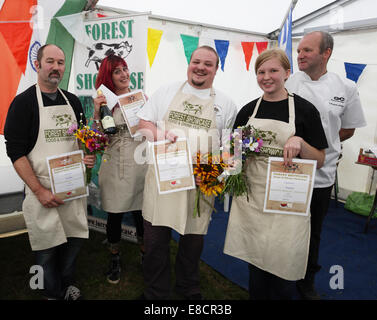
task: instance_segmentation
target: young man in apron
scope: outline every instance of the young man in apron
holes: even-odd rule
[[[201,203],[201,217],[193,217],[196,190],[183,191],[159,195],[153,166],[151,164],[147,171],[145,183],[143,209],[145,255],[143,265],[145,287],[143,298],[148,299],[168,299],[170,294],[170,261],[169,244],[171,237],[171,228],[181,234],[175,267],[176,277],[175,291],[187,299],[201,299],[199,279],[199,260],[203,246],[203,237],[207,232],[212,210],[207,204]],[[228,98],[216,90],[212,86],[218,66],[218,57],[216,52],[213,48],[205,46],[197,49],[193,52],[187,71],[187,82],[175,83],[160,89],[151,97],[138,114],[140,118],[139,129],[152,141],[168,139],[174,142],[178,138],[178,131],[191,142],[199,140],[203,142],[212,139],[212,150],[218,150],[221,143],[220,135],[222,129],[231,128],[237,112],[235,104]],[[199,144],[190,142],[191,154],[195,158]],[[183,119],[199,117],[196,123],[203,124],[194,126]],[[188,110],[187,104],[197,106],[198,110]],[[206,151],[199,146],[201,153],[210,152],[208,147]],[[160,127],[162,123],[165,127],[165,131]],[[177,121],[177,114],[181,115]]]
[[[68,135],[66,131],[72,122],[79,121],[83,111],[80,102],[76,96],[57,88],[65,72],[65,56],[63,51],[55,45],[45,45],[39,49],[35,64],[38,75],[37,83],[16,97],[11,104],[7,117],[5,128],[5,137],[7,145],[7,152],[12,161],[16,171],[25,183],[26,195],[23,204],[23,212],[28,231],[31,246],[36,258],[36,264],[42,267],[43,273],[43,294],[46,298],[75,300],[81,297],[80,290],[73,285],[73,276],[76,258],[79,252],[83,238],[88,238],[88,227],[86,215],[86,199],[82,198],[65,202],[56,197],[51,191],[50,181],[47,166],[46,157],[57,155],[78,150],[78,144],[74,136]],[[90,168],[95,166],[95,156],[86,155],[83,160],[84,164]],[[61,123],[55,119],[60,115],[64,115],[64,119],[68,119],[65,123]]]
[[[341,143],[353,136],[355,129],[366,125],[362,107],[355,83],[332,72],[327,72],[327,64],[333,49],[333,38],[328,32],[311,32],[303,37],[299,44],[297,62],[300,70],[291,76],[286,83],[286,88],[291,92],[299,95],[312,103],[320,113],[323,126],[329,146],[326,150],[326,156],[324,166],[316,171],[315,182],[311,204],[311,234],[309,256],[307,271],[304,279],[297,282],[297,287],[303,299],[316,300],[320,298],[314,287],[315,275],[321,268],[318,264],[321,231],[323,222],[328,209],[332,190],[335,180],[337,161],[341,152]]]

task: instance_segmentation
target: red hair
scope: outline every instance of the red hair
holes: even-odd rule
[[[123,66],[128,67],[126,62],[122,57],[114,55],[109,55],[109,56],[102,60],[96,80],[95,85],[96,90],[101,84],[103,84],[109,89],[113,92],[115,93],[115,88],[112,79],[112,74],[116,67],[120,66],[119,65]]]

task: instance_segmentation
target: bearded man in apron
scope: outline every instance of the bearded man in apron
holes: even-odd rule
[[[264,212],[263,208],[265,196],[268,161],[269,155],[284,157],[284,166],[292,165],[292,158],[296,157],[317,160],[317,167],[321,167],[324,161],[325,149],[327,144],[319,113],[312,104],[300,97],[291,95],[286,91],[284,84],[290,73],[290,63],[285,53],[281,49],[265,50],[256,60],[255,69],[258,84],[264,92],[263,96],[249,103],[241,109],[237,116],[234,127],[249,124],[262,131],[266,134],[261,153],[247,160],[245,170],[250,186],[249,201],[245,196],[233,198],[227,230],[224,249],[224,253],[236,257],[249,263],[249,290],[251,299],[260,300],[270,300],[291,299],[293,295],[293,281],[304,278],[307,263],[310,233],[310,216],[302,216],[289,214],[269,213]]]
[[[44,45],[39,50],[35,64],[38,75],[37,83],[14,98],[8,113],[4,132],[7,146],[7,153],[13,163],[14,168],[25,184],[25,199],[23,203],[23,212],[31,246],[36,258],[36,264],[43,268],[43,295],[49,299],[60,299],[75,300],[81,297],[80,290],[73,285],[73,277],[76,259],[82,244],[82,238],[88,238],[88,226],[86,214],[86,198],[81,198],[65,202],[58,198],[52,193],[48,171],[46,157],[57,155],[78,150],[78,144],[74,136],[68,134],[67,130],[72,122],[79,121],[83,113],[81,104],[77,97],[67,91],[57,88],[65,72],[65,55],[61,48],[54,45]],[[85,155],[83,162],[88,168],[93,168],[96,160],[94,155]],[[57,116],[62,116],[67,120],[64,124],[56,120]]]
[[[199,260],[203,246],[203,237],[207,232],[212,210],[205,202],[200,205],[202,209],[200,217],[193,217],[196,190],[183,191],[159,195],[154,170],[151,164],[146,173],[143,206],[145,255],[143,265],[143,270],[145,285],[142,299],[168,299],[170,294],[170,250],[169,245],[172,229],[180,234],[179,246],[175,266],[176,278],[175,291],[187,299],[201,299],[199,279]],[[211,138],[213,150],[218,150],[222,139],[220,134],[223,129],[232,127],[237,110],[235,104],[223,94],[212,87],[219,60],[216,52],[212,47],[204,46],[193,51],[187,72],[188,81],[176,83],[160,88],[155,93],[138,113],[140,119],[139,130],[151,141],[167,139],[174,142],[179,137],[184,136],[188,139],[192,157],[199,151],[204,153],[212,150],[202,150],[199,143],[190,143],[198,140],[204,143]],[[204,124],[195,126],[185,121],[189,116],[199,118],[196,123]],[[198,110],[188,110],[187,104],[198,106]]]

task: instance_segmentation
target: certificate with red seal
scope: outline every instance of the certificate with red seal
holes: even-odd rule
[[[83,150],[72,152],[46,158],[50,179],[52,193],[62,200],[66,201],[88,196],[89,192],[88,187],[85,182],[85,167],[82,161],[83,157]]]
[[[174,143],[168,140],[155,142],[153,144],[153,150],[152,154],[159,193],[162,194],[176,192],[195,188],[195,182],[193,173],[193,169],[190,151],[187,140],[186,138],[180,138]]]
[[[314,184],[316,165],[316,160],[298,159],[293,159],[293,164],[290,166],[284,166],[283,158],[277,157],[270,157],[269,159],[266,186],[266,189],[264,205],[264,212],[309,216],[310,205]]]

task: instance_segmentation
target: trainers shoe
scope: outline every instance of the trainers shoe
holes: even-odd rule
[[[307,282],[300,280],[302,281],[297,281],[296,284],[297,289],[300,295],[303,300],[321,300],[321,298],[319,294],[316,291],[314,287],[314,284],[310,283],[305,283]]]
[[[79,289],[76,287],[72,285],[67,288],[65,293],[64,300],[82,300],[83,298]]]
[[[119,254],[112,255],[109,270],[106,275],[107,275],[107,281],[112,284],[116,284],[119,283],[120,279],[121,271],[120,258]]]

